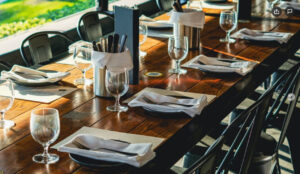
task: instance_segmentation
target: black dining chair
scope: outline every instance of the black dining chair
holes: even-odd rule
[[[172,7],[174,0],[156,0],[156,3],[159,9],[162,11],[166,12],[171,10],[172,8]]]
[[[30,35],[22,41],[20,48],[20,52],[23,60],[26,66],[32,66],[34,65],[46,63],[56,58],[59,55],[53,56],[52,47],[52,46],[57,45],[55,46],[62,44],[61,40],[58,40],[55,44],[51,44],[49,37],[49,35],[55,35],[55,37],[59,37],[64,42],[64,46],[71,44],[74,41],[65,34],[58,31],[40,31],[42,32],[37,32]],[[27,42],[29,46],[30,56],[26,55],[25,45]]]
[[[220,136],[207,150],[202,157],[195,161],[189,168],[185,169],[177,167],[174,167],[172,168],[164,174],[192,174],[196,171],[201,173],[202,174],[215,174],[217,163],[216,163],[218,160],[219,154],[224,143],[224,137],[222,136]]]
[[[10,65],[4,61],[0,60],[0,72],[4,70],[7,71],[11,69],[11,65]]]
[[[225,137],[225,144],[230,146],[229,150],[223,151],[224,157],[218,168],[217,173],[227,173],[229,169],[235,173],[243,174],[250,173],[261,174],[280,173],[278,154],[279,146],[282,144],[285,137],[286,131],[292,116],[295,116],[294,111],[299,96],[300,80],[300,65],[299,63],[281,76],[266,92],[261,95],[257,101],[245,110],[243,110],[223,132],[221,135]],[[286,113],[283,122],[279,141],[277,141],[271,136],[264,132],[271,120],[276,119],[282,106],[286,103],[287,99],[289,99]],[[196,146],[189,152],[196,156],[196,152],[203,152],[206,147]],[[275,101],[272,97],[276,96]],[[280,91],[277,90],[280,85]]]
[[[112,20],[113,18],[112,14],[100,11],[91,11],[86,13],[81,16],[78,22],[77,28],[77,32],[81,40],[90,41],[88,42],[94,41],[98,41],[101,36],[103,36],[103,32],[101,22],[102,20],[103,24],[106,20]],[[105,15],[109,17],[108,19],[101,19],[100,21],[99,15]]]

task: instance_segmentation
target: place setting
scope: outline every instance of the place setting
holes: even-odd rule
[[[246,28],[243,28],[231,35],[232,38],[238,39],[242,39],[258,43],[262,43],[279,44],[284,44],[288,42],[292,35],[291,33],[281,32],[266,31],[258,30],[254,30]]]
[[[125,133],[95,128],[83,127],[72,134],[51,147],[61,152],[69,153],[69,157],[74,161],[80,165],[92,168],[110,169],[117,168],[125,167],[126,166],[141,167],[150,161],[155,157],[154,149],[161,143],[162,143],[164,139],[155,137]]]
[[[14,94],[14,98],[18,99],[27,100],[45,103],[49,103],[62,97],[78,89],[71,86],[64,86],[57,84],[63,79],[71,74],[68,72],[62,72],[47,70],[36,70],[31,68],[25,67],[18,65],[14,65],[10,71],[1,71],[1,80],[7,80],[12,81]],[[0,95],[6,95],[7,89],[0,87]]]
[[[198,55],[185,63],[181,66],[187,68],[198,69],[206,73],[210,73],[222,75],[229,74],[237,74],[243,76],[244,76],[253,70],[253,68],[258,64],[255,62],[251,61],[247,61],[239,59],[222,58],[216,57],[211,57],[203,55]]]

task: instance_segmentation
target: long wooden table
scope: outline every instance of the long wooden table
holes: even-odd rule
[[[266,31],[277,31],[295,33],[288,43],[283,45],[259,45],[242,40],[238,40],[235,44],[228,45],[219,42],[219,38],[224,37],[225,33],[219,27],[218,18],[207,16],[205,27],[201,34],[201,49],[196,51],[190,51],[188,56],[184,61],[189,60],[195,56],[201,54],[231,58],[235,57],[241,59],[255,61],[260,63],[251,73],[243,77],[237,75],[233,76],[216,75],[202,72],[199,70],[189,69],[187,74],[178,76],[174,74],[169,74],[167,70],[173,66],[167,52],[167,39],[148,38],[146,43],[142,47],[148,54],[144,61],[140,66],[139,85],[132,85],[124,99],[134,94],[146,87],[151,87],[216,95],[217,97],[203,110],[202,114],[192,118],[187,116],[173,117],[154,116],[139,108],[130,108],[127,112],[118,114],[114,112],[106,111],[106,106],[113,104],[114,100],[95,97],[91,88],[77,87],[81,88],[49,104],[45,104],[29,101],[15,100],[13,107],[6,113],[6,119],[10,119],[16,122],[16,126],[8,130],[0,130],[0,170],[6,174],[13,173],[112,173],[162,173],[163,169],[171,166],[210,130],[219,122],[287,59],[289,55],[294,53],[299,46],[300,32],[300,24],[280,21],[259,21],[239,24],[238,28],[247,27],[253,29],[262,29]],[[42,147],[31,138],[29,127],[30,113],[33,108],[49,107],[56,108],[60,111],[61,131],[58,141],[62,140],[82,127],[86,126],[110,130],[165,138],[164,142],[156,148],[156,158],[140,169],[128,167],[118,171],[104,171],[79,166],[69,158],[68,154],[50,150],[60,155],[59,162],[49,165],[36,164],[32,160],[32,155],[42,151]],[[53,63],[42,67],[42,69],[62,71],[67,71],[72,74],[63,80],[62,85],[71,85],[74,79],[78,78],[82,75],[79,70],[72,66]],[[163,73],[163,77],[153,78],[143,75],[149,71],[158,71]]]

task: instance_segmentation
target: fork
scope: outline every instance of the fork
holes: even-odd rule
[[[125,152],[111,149],[105,148],[98,148],[92,149],[84,145],[77,141],[73,141],[72,143],[76,145],[78,148],[88,150],[99,150],[103,149],[101,150],[106,150],[108,151],[117,153],[129,156],[138,156],[138,155],[137,153]]]
[[[167,105],[174,104],[172,105],[184,106],[191,107],[194,105],[192,104],[180,104],[182,103],[178,104],[180,103],[170,102],[157,102],[153,101],[150,99],[146,97],[143,97],[143,100],[148,103],[151,104],[156,104]]]

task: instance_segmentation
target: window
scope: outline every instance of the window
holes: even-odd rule
[[[12,35],[20,31],[23,31],[46,23],[75,13],[95,6],[95,0],[0,0],[0,39],[10,35]],[[109,2],[118,1],[116,0],[109,0]]]

